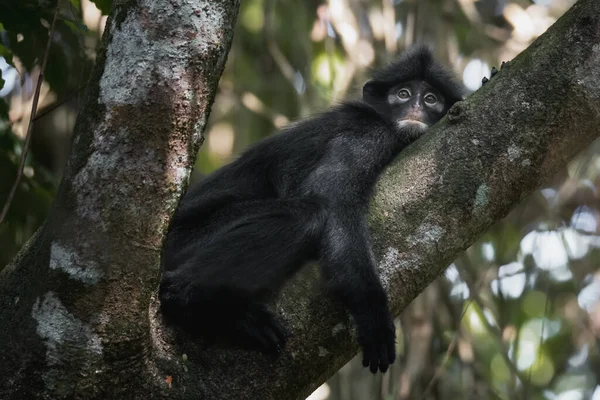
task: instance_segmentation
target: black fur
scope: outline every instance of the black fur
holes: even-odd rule
[[[431,52],[427,47],[421,46],[414,46],[402,54],[395,60],[382,68],[375,70],[371,73],[372,78],[370,82],[376,82],[381,89],[388,88],[397,85],[398,83],[413,80],[419,80],[426,81],[440,91],[445,97],[450,106],[456,102],[462,100],[465,92],[464,87],[455,79],[453,74],[443,66],[435,61]]]
[[[434,61],[431,53],[426,47],[413,47],[393,63],[373,73],[373,78],[365,87],[373,101],[346,102],[316,117],[297,124],[256,144],[235,161],[212,174],[185,194],[170,226],[163,252],[163,274],[160,289],[161,304],[167,316],[188,327],[216,336],[226,336],[264,350],[278,350],[284,344],[286,334],[283,327],[265,304],[266,299],[277,293],[281,286],[308,261],[319,260],[324,278],[333,295],[347,307],[356,322],[365,365],[373,371],[385,371],[395,358],[395,331],[386,296],[377,276],[366,217],[370,198],[378,176],[401,150],[424,132],[412,126],[399,128],[392,112],[382,112],[376,102],[389,95],[390,87],[412,80],[426,80],[446,98],[442,114],[434,116],[436,122],[462,95],[461,87],[444,68]]]

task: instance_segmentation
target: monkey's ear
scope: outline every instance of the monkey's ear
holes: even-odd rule
[[[363,92],[362,97],[365,102],[372,104],[378,101],[381,96],[381,88],[380,82],[372,79],[366,82],[363,87]]]

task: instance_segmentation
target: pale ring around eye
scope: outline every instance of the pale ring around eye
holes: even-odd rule
[[[407,89],[400,89],[397,94],[398,98],[402,99],[406,99],[410,98],[411,95],[409,90]]]
[[[424,99],[426,103],[431,104],[435,104],[437,101],[437,99],[435,95],[431,94],[427,94]]]

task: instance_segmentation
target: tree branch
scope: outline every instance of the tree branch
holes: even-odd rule
[[[34,93],[29,121],[25,139],[22,149],[19,164],[17,168],[17,175],[6,199],[3,207],[0,213],[0,224],[2,224],[7,214],[16,191],[20,183],[27,156],[33,128],[33,123],[36,118],[37,110],[41,87],[44,79],[44,74],[53,38],[55,25],[59,11],[59,0],[57,0],[54,15],[48,33],[48,38],[42,60]]]
[[[187,183],[230,46],[240,0],[197,0],[189,1],[115,0],[86,94],[86,98],[74,129],[73,147],[54,205],[45,224],[22,250],[17,258],[0,273],[0,399],[45,398],[73,398],[134,399],[169,394],[169,386],[164,377],[151,375],[156,370],[151,353],[148,305],[158,283],[160,250],[168,222]]]
[[[98,69],[92,79],[84,114],[78,121],[73,154],[52,213],[46,224],[0,277],[0,398],[26,398],[30,395],[58,398],[76,394],[82,398],[211,398],[302,399],[352,357],[358,350],[350,318],[322,294],[315,265],[307,268],[286,287],[276,309],[293,333],[283,353],[277,358],[238,349],[218,349],[163,324],[152,296],[157,286],[160,244],[169,218],[184,187],[231,37],[227,28],[235,17],[237,1],[158,2],[142,0],[120,3],[110,20]],[[452,108],[448,116],[418,142],[408,148],[382,177],[372,206],[371,223],[382,280],[389,292],[391,307],[396,315],[464,249],[599,135],[600,115],[600,3],[595,0],[580,0],[565,16],[481,90]]]

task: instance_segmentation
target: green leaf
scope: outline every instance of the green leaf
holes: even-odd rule
[[[89,31],[88,27],[81,21],[79,20],[75,20],[75,21],[64,18],[63,17],[62,21],[74,34],[78,35],[86,33],[90,32]]]
[[[80,0],[70,0],[70,3],[75,7],[78,9],[79,9],[80,5]]]
[[[108,15],[111,10],[112,6],[112,0],[90,0],[95,4],[97,8],[101,11],[102,15]]]

